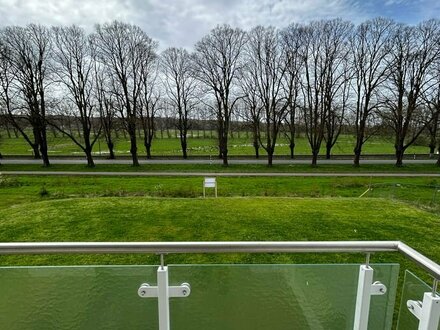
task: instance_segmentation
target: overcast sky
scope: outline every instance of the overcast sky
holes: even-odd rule
[[[77,24],[91,31],[95,23],[101,23],[115,19],[139,25],[153,38],[159,41],[161,50],[169,46],[182,46],[190,49],[194,43],[218,24],[227,23],[247,29],[258,24],[282,27],[294,22],[305,22],[316,19],[340,17],[358,23],[368,18],[379,16],[389,17],[401,22],[412,24],[431,18],[440,18],[440,0],[0,0],[0,25],[24,25],[31,22],[49,25],[64,25]]]

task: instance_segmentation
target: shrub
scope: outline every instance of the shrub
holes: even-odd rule
[[[49,192],[44,185],[40,188],[40,189],[39,193],[40,197],[45,197],[49,196]]]

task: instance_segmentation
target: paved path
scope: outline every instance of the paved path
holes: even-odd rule
[[[218,159],[189,159],[185,160],[181,159],[153,159],[149,160],[138,160],[142,164],[162,164],[167,165],[190,164],[222,164],[222,160]],[[27,159],[18,159],[7,158],[0,160],[0,164],[41,164],[41,160]],[[229,159],[229,164],[267,164],[267,159]],[[293,160],[289,159],[276,159],[272,162],[275,164],[293,164],[302,165],[311,163],[311,159],[297,159]],[[317,164],[326,165],[333,165],[353,164],[353,159],[336,159],[330,160],[320,159]],[[118,159],[114,160],[100,159],[96,159],[94,164],[105,164],[109,165],[124,164],[130,164],[133,162],[129,159]],[[86,164],[86,160],[80,158],[78,159],[50,159],[51,164]],[[361,164],[367,164],[371,165],[376,164],[395,164],[395,160],[391,159],[366,159],[361,160]],[[421,159],[419,160],[407,159],[403,161],[406,164],[432,164],[436,163],[436,159]]]
[[[63,176],[130,176],[137,177],[160,176],[191,177],[207,177],[211,176],[218,177],[440,177],[440,173],[374,173],[362,172],[358,173],[352,172],[343,172],[339,173],[331,172],[315,172],[317,173],[306,172],[302,173],[298,172],[259,172],[255,173],[247,172],[95,172],[59,171],[1,171],[0,175],[40,175],[55,176],[59,175]]]

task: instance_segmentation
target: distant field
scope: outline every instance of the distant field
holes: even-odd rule
[[[219,196],[226,197],[313,197],[317,198],[342,197],[358,197],[371,186],[373,190],[364,196],[394,199],[404,201],[423,208],[428,207],[440,210],[440,178],[404,178],[390,177],[386,178],[374,177],[288,177],[218,177],[218,190]],[[202,196],[202,177],[115,177],[55,176],[51,177],[39,176],[0,176],[0,209],[17,204],[38,202],[47,200],[92,197],[137,197],[197,198]],[[42,190],[46,191],[48,195],[40,196]]]
[[[188,140],[188,154],[191,156],[217,156],[217,141],[215,138],[203,137],[203,133],[198,133],[192,132]],[[172,137],[170,138],[157,136],[159,137],[153,140],[152,151],[153,156],[181,156],[180,139]],[[49,144],[49,155],[83,155],[82,151],[67,137],[55,137],[50,133],[48,134]],[[8,138],[5,132],[2,132],[0,140],[0,152],[5,155],[32,155],[32,151],[23,138]],[[242,133],[234,133],[234,137],[230,138],[228,148],[231,156],[238,155],[254,155],[254,150],[252,144],[251,134]],[[373,137],[365,143],[364,154],[393,154],[394,150],[392,138],[387,139],[380,137]],[[355,140],[353,136],[347,135],[341,135],[333,150],[333,154],[352,154]],[[115,140],[115,151],[117,155],[129,155],[129,151],[130,147],[128,139],[124,139],[121,134],[120,138]],[[307,155],[311,154],[307,139],[303,136],[297,138],[295,152],[296,154]],[[287,140],[283,136],[279,138],[275,153],[277,155],[290,155],[290,151]],[[106,155],[108,152],[104,139],[100,138],[96,144],[94,150],[95,154],[99,154]],[[407,154],[429,153],[428,146],[412,146],[407,150]],[[140,156],[145,155],[145,149],[142,144],[142,140],[138,139],[138,148]],[[321,149],[321,154],[326,154],[324,145]],[[264,156],[265,152],[262,148],[259,153]]]

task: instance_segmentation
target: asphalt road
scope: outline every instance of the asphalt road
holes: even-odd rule
[[[189,164],[222,164],[222,160],[216,158],[211,160],[207,159],[153,159],[149,160],[141,159],[139,160],[140,164],[162,164],[166,165]],[[0,160],[0,164],[41,164],[41,160],[27,159],[19,159],[8,158]],[[267,164],[267,159],[228,159],[229,164]],[[86,159],[74,158],[70,159],[50,159],[51,164],[86,164]],[[311,164],[311,159],[297,159],[293,160],[289,159],[275,159],[272,164]],[[120,164],[130,164],[133,162],[129,159],[118,159],[114,160],[102,159],[94,159],[95,164],[105,164],[109,165]],[[335,165],[351,164],[354,162],[350,159],[335,159],[331,160],[319,159],[317,164],[328,165],[334,164]],[[395,159],[366,159],[361,160],[361,164],[395,164]],[[436,159],[405,159],[404,164],[432,164],[436,163]]]

